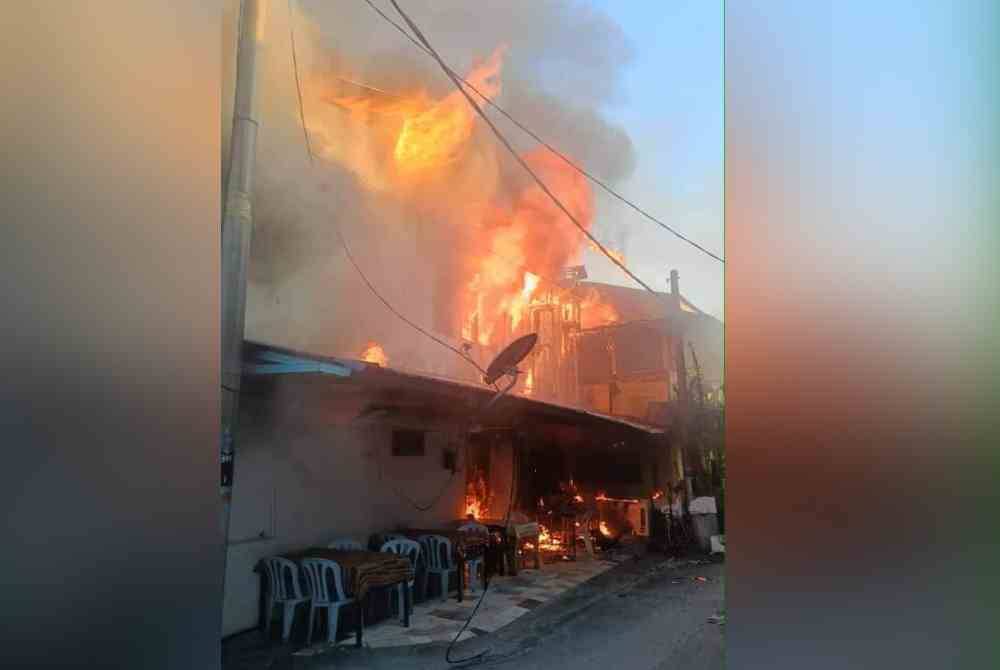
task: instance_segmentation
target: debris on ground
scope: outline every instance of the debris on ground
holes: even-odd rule
[[[697,576],[693,578],[696,581],[704,583],[708,582],[709,580],[708,578],[701,576]]]
[[[717,614],[708,618],[708,622],[713,624],[724,625],[726,621],[726,618],[724,614]]]

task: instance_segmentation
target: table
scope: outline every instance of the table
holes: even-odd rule
[[[458,577],[458,602],[463,602],[464,586],[464,576],[466,560],[477,556],[487,548],[489,541],[488,536],[477,534],[473,532],[461,532],[454,528],[444,528],[416,529],[409,528],[393,531],[416,541],[422,535],[438,535],[446,538],[451,542],[457,567]]]
[[[408,558],[394,554],[366,551],[348,551],[331,549],[323,547],[310,547],[302,550],[286,553],[281,557],[300,563],[305,558],[316,558],[332,560],[338,563],[344,571],[345,591],[357,601],[359,613],[356,635],[356,646],[362,646],[364,622],[364,606],[368,591],[374,588],[392,587],[401,583],[405,585],[414,578],[414,572]],[[408,627],[412,606],[409,589],[404,587],[404,626]]]

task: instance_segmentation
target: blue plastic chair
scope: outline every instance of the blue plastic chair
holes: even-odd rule
[[[263,561],[268,580],[268,592],[265,615],[265,633],[270,628],[271,616],[274,605],[278,604],[283,605],[283,619],[282,640],[287,642],[289,638],[296,608],[300,604],[310,601],[310,595],[303,592],[297,565],[293,561],[280,557],[271,557]]]
[[[411,566],[414,570],[414,575],[416,575],[416,570],[422,554],[421,545],[415,541],[403,538],[386,541],[381,547],[379,551],[405,556],[409,559]],[[397,588],[400,618],[405,621],[405,617],[404,613],[405,603],[404,584],[399,584]],[[413,594],[415,582],[415,578],[405,584],[410,596],[410,602],[413,603]]]
[[[442,589],[442,601],[446,601],[448,596],[449,576],[451,572],[457,573],[458,568],[453,558],[451,541],[445,537],[437,535],[424,535],[419,538],[426,560],[426,579],[431,575],[439,575]]]
[[[315,613],[317,609],[327,609],[327,616],[328,642],[335,643],[336,639],[340,608],[346,605],[354,603],[356,599],[347,597],[343,587],[343,572],[339,564],[334,561],[327,559],[309,558],[302,561],[303,568],[306,575],[312,600],[309,617],[309,630],[307,636],[307,646],[311,643],[315,620]]]

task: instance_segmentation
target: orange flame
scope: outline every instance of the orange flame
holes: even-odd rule
[[[421,113],[405,118],[394,149],[394,157],[401,170],[409,172],[431,169],[455,163],[471,137],[474,128],[475,114],[460,91],[456,90]],[[473,69],[466,78],[472,84],[489,99],[495,98],[500,92],[499,72],[506,47],[501,44],[487,61]]]
[[[542,300],[550,291],[539,291],[542,276],[556,276],[575,256],[580,246],[579,233],[536,183],[531,183],[520,192],[508,206],[495,206],[488,215],[476,247],[466,259],[467,290],[463,310],[465,323],[474,317],[477,321],[479,342],[483,344],[513,339],[518,328],[524,325],[528,307]],[[586,230],[590,227],[593,217],[593,193],[586,179],[541,147],[525,154],[524,159],[557,196]]]
[[[616,308],[611,304],[604,301],[600,293],[596,290],[590,290],[581,302],[581,328],[593,328],[605,326],[618,322],[620,318]]]
[[[552,535],[547,527],[540,524],[539,528],[538,543],[538,547],[542,550],[557,551],[562,549],[562,542],[560,538]]]
[[[472,516],[475,519],[480,519],[487,511],[489,507],[489,495],[484,472],[478,469],[467,485],[465,497],[465,513],[466,517]]]
[[[602,492],[597,495],[595,499],[598,501],[614,502],[618,502],[634,504],[638,504],[640,501],[637,499],[624,499],[612,498],[608,497],[605,493]]]
[[[480,500],[473,498],[471,499],[467,498],[466,503],[465,513],[467,517],[471,517],[474,519],[479,519],[482,512],[482,504]]]
[[[371,87],[361,95],[340,95],[330,91],[334,86],[341,89],[342,82],[353,83],[350,78],[336,77],[334,81],[321,81],[319,85],[325,92],[319,95],[321,100],[349,113],[351,121],[368,126],[368,134],[360,141],[342,142],[343,131],[320,119],[314,119],[308,130],[317,137],[320,154],[342,163],[358,176],[367,187],[419,199],[427,180],[454,176],[454,167],[468,155],[477,115],[458,90],[436,100],[423,90],[390,92]],[[470,70],[464,77],[492,101],[500,92],[500,73],[506,46],[501,44],[487,59]],[[440,202],[441,189],[435,189],[434,193],[422,195]],[[455,203],[449,203],[450,209],[455,210]]]
[[[606,537],[611,537],[612,535],[610,529],[605,521],[601,521],[599,524],[599,529],[600,533]]]
[[[382,367],[384,367],[388,365],[389,360],[382,347],[377,343],[372,341],[367,344],[366,349],[361,353],[360,357],[363,361],[376,364]]]

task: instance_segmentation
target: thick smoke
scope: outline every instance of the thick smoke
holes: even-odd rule
[[[306,116],[315,150],[324,158],[311,169],[300,124],[289,43],[288,16],[284,3],[271,4],[259,90],[261,126],[258,142],[254,227],[248,293],[247,337],[322,354],[357,356],[370,339],[382,343],[392,365],[451,375],[470,372],[460,359],[402,324],[369,293],[341,251],[332,223],[339,224],[357,260],[383,295],[407,317],[427,328],[442,325],[454,307],[447,297],[449,282],[457,279],[468,240],[462,231],[478,224],[489,203],[515,197],[528,179],[479,122],[469,156],[446,187],[400,195],[376,183],[376,170],[364,170],[366,143],[374,140],[324,98],[366,93],[337,77],[362,82],[391,92],[410,93],[422,90],[439,99],[454,89],[434,63],[359,0],[355,2],[301,2],[294,18]],[[619,27],[608,17],[577,2],[521,2],[471,3],[458,0],[411,0],[401,3],[455,70],[463,73],[502,43],[508,46],[501,77],[503,90],[497,102],[525,124],[601,178],[613,183],[628,176],[634,165],[634,149],[625,131],[602,118],[602,108],[621,99],[621,78],[632,52]],[[521,151],[531,150],[535,143],[501,118],[497,123]],[[595,221],[595,230],[615,245],[615,234]],[[232,120],[223,116],[226,133]],[[235,42],[228,34],[225,47]]]

